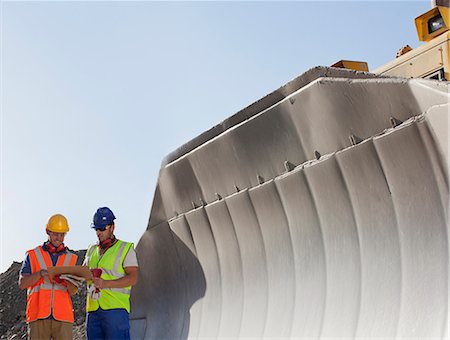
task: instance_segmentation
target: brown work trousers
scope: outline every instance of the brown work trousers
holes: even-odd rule
[[[72,340],[73,338],[72,323],[59,321],[51,319],[44,320],[37,320],[29,323],[28,328],[28,340],[46,340],[50,339],[55,340]]]

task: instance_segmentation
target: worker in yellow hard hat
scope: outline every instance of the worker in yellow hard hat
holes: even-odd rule
[[[47,241],[33,249],[27,251],[25,259],[20,270],[19,285],[20,289],[27,289],[27,299],[26,318],[28,325],[28,331],[29,339],[72,339],[72,328],[74,320],[73,308],[70,296],[76,292],[76,287],[70,283],[57,277],[51,279],[48,274],[47,268],[54,266],[71,266],[76,264],[77,256],[68,250],[64,243],[64,238],[69,229],[68,221],[62,214],[55,214],[49,219],[45,229],[48,236]]]

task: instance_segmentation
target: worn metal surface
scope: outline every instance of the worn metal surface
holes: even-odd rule
[[[447,141],[448,127],[448,84],[431,81],[383,78],[342,70],[319,68],[301,76],[275,93],[284,93],[276,98],[271,94],[177,150],[163,162],[156,190],[149,224],[137,247],[141,273],[140,281],[132,291],[132,338],[170,339],[197,338],[293,338],[308,339],[389,338],[418,339],[445,338],[448,334],[448,317],[449,269]]]

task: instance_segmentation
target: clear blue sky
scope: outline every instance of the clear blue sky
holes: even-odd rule
[[[63,213],[69,220],[71,228],[65,243],[73,249],[83,249],[96,240],[95,233],[89,228],[93,214],[99,206],[109,206],[117,216],[117,237],[136,243],[146,228],[161,161],[169,152],[312,67],[319,65],[328,66],[341,59],[366,60],[372,70],[393,59],[397,50],[404,45],[418,46],[413,18],[430,9],[430,0],[391,2],[93,2],[1,2],[1,273],[15,260],[22,261],[25,251],[43,242],[46,237],[44,230],[48,218],[55,213]]]

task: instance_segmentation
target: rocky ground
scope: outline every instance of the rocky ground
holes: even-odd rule
[[[26,339],[27,335],[27,326],[25,320],[26,296],[26,290],[21,291],[18,286],[18,274],[21,267],[21,262],[13,262],[9,269],[0,275],[0,339]],[[74,329],[74,339],[79,340],[86,339],[85,332],[85,311],[86,289],[85,285],[81,287],[76,295],[72,297],[75,318]],[[77,264],[81,264],[85,255],[86,250],[74,251],[78,256],[78,260]]]

